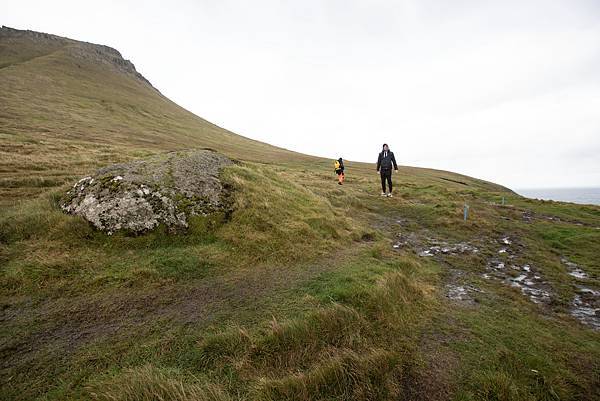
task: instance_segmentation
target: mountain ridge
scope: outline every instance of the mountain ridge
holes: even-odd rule
[[[40,40],[56,44],[60,44],[61,47],[52,51],[57,51],[70,46],[79,47],[83,46],[84,50],[88,50],[87,55],[95,53],[97,61],[107,62],[127,73],[131,74],[155,89],[160,93],[142,74],[137,71],[134,64],[129,60],[124,58],[120,52],[116,49],[105,45],[88,42],[83,42],[60,36],[46,33],[29,30],[21,30],[2,25],[0,28],[0,37],[7,39],[25,39]],[[0,64],[0,68],[8,67],[12,64]],[[79,57],[85,57],[86,53],[80,52]],[[6,55],[0,52],[0,57],[6,57]],[[50,53],[37,56],[35,57],[42,57]],[[25,62],[32,59],[28,59],[20,62]]]

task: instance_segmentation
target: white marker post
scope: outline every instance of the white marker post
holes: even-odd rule
[[[464,221],[467,221],[468,215],[469,207],[465,202],[464,209]]]

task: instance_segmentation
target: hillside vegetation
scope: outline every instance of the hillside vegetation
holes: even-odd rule
[[[1,28],[0,43],[0,399],[13,400],[559,400],[600,400],[600,337],[597,312],[600,283],[600,207],[528,200],[499,185],[444,171],[403,167],[395,174],[395,198],[381,198],[374,165],[348,162],[346,184],[338,187],[330,161],[288,151],[239,136],[197,117],[165,98],[113,49],[39,33]],[[86,220],[60,212],[59,200],[76,180],[101,166],[173,150],[211,148],[238,162],[224,169],[220,178],[233,189],[233,213],[227,217],[194,218],[185,234],[171,234],[163,227],[139,237],[120,232],[109,236],[94,229]],[[463,221],[463,204],[470,204],[469,220]]]

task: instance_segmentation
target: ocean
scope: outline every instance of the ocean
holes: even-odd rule
[[[600,187],[590,187],[588,188],[550,188],[544,189],[540,188],[538,189],[518,189],[514,191],[519,194],[529,198],[560,201],[569,202],[580,204],[591,204],[600,205]]]

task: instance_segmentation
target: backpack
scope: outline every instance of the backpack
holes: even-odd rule
[[[338,160],[335,160],[334,163],[334,170],[336,171],[340,169],[341,167],[341,166]]]

